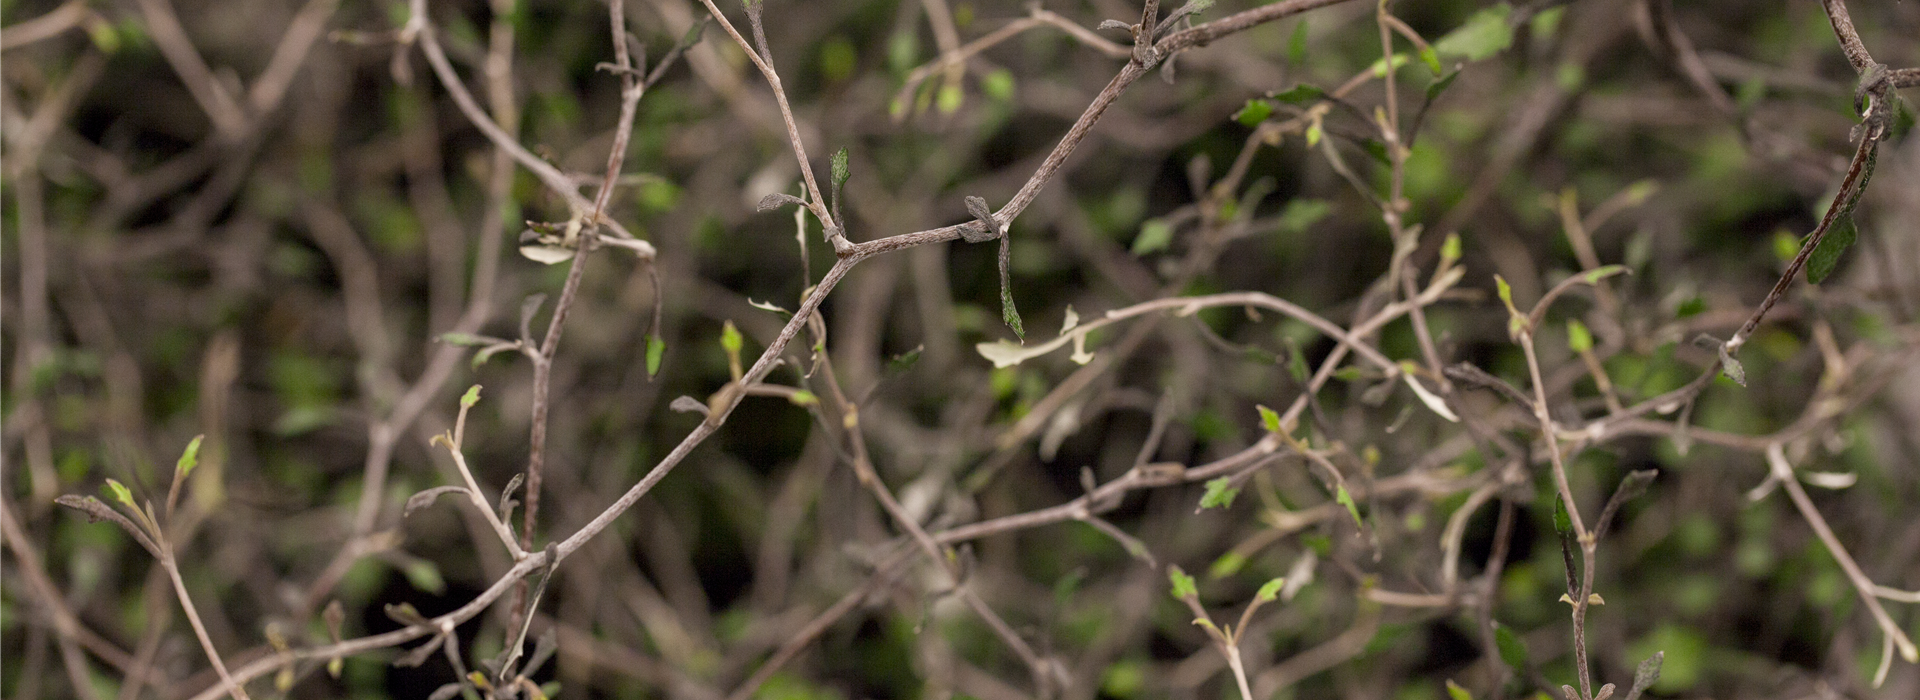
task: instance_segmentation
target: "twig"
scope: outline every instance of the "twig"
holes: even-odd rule
[[[1874,583],[1857,564],[1839,540],[1804,490],[1785,455],[1782,443],[1774,442],[1767,447],[1766,456],[1771,476],[1783,486],[1794,505],[1848,577],[1883,633],[1898,649],[1902,657],[1910,663],[1920,663],[1920,650],[1885,610],[1879,601],[1881,587]],[[1884,679],[1884,666],[1878,677]]]
[[[713,17],[749,57],[770,86],[786,127],[789,140],[805,182],[809,197],[805,205],[822,224],[827,240],[843,258],[850,253],[850,245],[845,238],[843,229],[828,210],[815,176],[785,92],[777,72],[770,63],[772,59],[770,51],[762,55],[766,48],[761,18],[762,0],[747,0],[747,11],[751,25],[762,48],[758,50],[743,37],[711,0],[701,0]]]

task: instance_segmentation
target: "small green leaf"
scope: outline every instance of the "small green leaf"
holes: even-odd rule
[[[1846,251],[1857,239],[1857,230],[1851,214],[1846,214],[1839,217],[1809,256],[1806,267],[1809,283],[1821,284],[1837,267],[1839,260]]]
[[[1568,514],[1564,500],[1555,497],[1554,525],[1557,533],[1563,538],[1570,537],[1572,532],[1571,520]]]
[[[1629,273],[1630,269],[1623,265],[1614,264],[1599,267],[1583,273],[1583,281],[1590,285],[1595,285],[1607,278]]]
[[[175,479],[186,479],[197,465],[197,457],[204,435],[200,435],[193,438],[183,451],[176,464]]]
[[[1200,502],[1200,508],[1203,510],[1217,507],[1224,508],[1229,508],[1239,492],[1239,488],[1232,486],[1232,477],[1223,476],[1208,481],[1205,485],[1205,492]]]
[[[915,348],[893,356],[887,361],[886,373],[890,375],[896,375],[904,373],[912,368],[919,360],[923,350],[923,346],[916,346]]]
[[[1333,212],[1333,203],[1319,199],[1295,198],[1289,200],[1279,217],[1279,230],[1296,233],[1304,231]]]
[[[1347,510],[1357,526],[1364,527],[1362,520],[1355,503],[1350,494],[1343,485],[1336,486],[1336,501]]]
[[[1197,598],[1197,584],[1193,578],[1176,565],[1169,565],[1169,575],[1171,586],[1171,595],[1177,599]]]
[[[1729,353],[1724,343],[1719,345],[1719,356],[1722,366],[1722,374],[1742,387],[1746,386],[1746,377],[1743,365]]]
[[[1310,381],[1310,371],[1305,354],[1292,338],[1286,338],[1286,343],[1288,354],[1287,367],[1289,375],[1297,384],[1304,385]],[[1357,369],[1350,366],[1344,369]]]
[[[465,392],[460,400],[460,405],[462,409],[470,408],[476,404],[480,398],[481,386],[477,384],[472,386]]]
[[[1005,68],[993,70],[982,77],[980,81],[981,90],[987,96],[997,101],[1005,102],[1011,100],[1014,95],[1015,83],[1013,74]]]
[[[1450,233],[1444,241],[1441,250],[1441,256],[1444,264],[1448,264],[1458,261],[1462,256],[1462,241],[1457,233]]]
[[[1527,668],[1528,654],[1526,648],[1516,633],[1510,628],[1496,621],[1494,625],[1497,651],[1500,657],[1507,666],[1517,672],[1521,672]]]
[[[1433,47],[1438,53],[1474,61],[1485,59],[1510,47],[1514,34],[1508,23],[1511,8],[1504,3],[1478,11],[1461,25],[1433,43]]]
[[[1706,303],[1704,299],[1696,295],[1681,301],[1676,308],[1675,313],[1675,318],[1687,318],[1700,314],[1706,310]]]
[[[842,187],[850,178],[849,152],[847,148],[843,147],[835,152],[831,159],[830,174],[834,188]]]
[[[1286,50],[1287,59],[1290,65],[1298,66],[1303,63],[1305,59],[1308,34],[1307,22],[1303,19],[1297,23],[1291,33]]]
[[[657,376],[666,347],[664,340],[658,334],[650,334],[647,341],[646,355],[645,362],[649,379]]]
[[[1651,655],[1639,665],[1636,671],[1632,688],[1625,697],[1625,700],[1636,700],[1646,690],[1650,688],[1659,680],[1661,668],[1664,660],[1665,651],[1659,651]]]
[[[1786,230],[1782,229],[1775,232],[1772,239],[1774,253],[1779,261],[1783,263],[1789,262],[1796,257],[1802,245],[1802,240]]]
[[[1392,166],[1392,161],[1388,153],[1386,145],[1377,139],[1368,138],[1359,144],[1364,151],[1377,162],[1383,166]]]
[[[1419,50],[1419,56],[1422,61],[1435,76],[1439,76],[1443,74],[1444,70],[1440,62],[1437,51],[1433,47],[1429,46]]]
[[[1323,127],[1321,122],[1317,120],[1310,123],[1305,132],[1305,137],[1308,147],[1314,147],[1319,143],[1323,135]]]
[[[1588,329],[1579,319],[1569,320],[1567,328],[1569,348],[1578,354],[1590,351],[1593,345],[1593,337]]]
[[[1228,551],[1215,560],[1209,567],[1208,576],[1213,579],[1220,579],[1234,574],[1241,570],[1247,562],[1247,556],[1236,551]]]
[[[1134,240],[1131,247],[1131,253],[1136,256],[1143,255],[1167,248],[1170,243],[1174,231],[1172,225],[1165,220],[1156,218],[1144,222],[1138,235]]]
[[[1016,307],[1009,287],[1003,286],[1001,290],[1001,300],[1003,309],[1003,321],[1019,338],[1024,339],[1024,331],[1021,317]]]
[[[1496,273],[1495,278],[1498,296],[1509,311],[1508,329],[1510,338],[1517,342],[1529,329],[1527,325],[1529,319],[1513,305],[1511,287],[1504,279]]]
[[[119,36],[112,25],[106,22],[96,22],[87,27],[87,31],[91,40],[102,53],[111,54],[116,53],[122,44]]]
[[[960,85],[956,83],[949,83],[941,86],[937,92],[936,99],[937,109],[944,114],[950,114],[957,111],[964,103],[964,94]]]
[[[115,479],[108,478],[102,490],[107,495],[114,500],[134,510],[139,510],[129,489]]]
[[[787,399],[794,405],[803,407],[817,404],[819,401],[817,396],[808,390],[798,390]]]
[[[1459,685],[1452,679],[1446,680],[1446,688],[1450,700],[1472,700],[1472,694]]]
[[[1243,107],[1232,117],[1243,126],[1252,127],[1267,119],[1273,112],[1273,107],[1271,103],[1263,99],[1249,99]]]
[[[445,591],[445,581],[438,567],[433,562],[422,559],[415,559],[403,566],[403,572],[406,577],[415,588],[428,593],[438,594]]]
[[[1375,61],[1370,69],[1375,78],[1386,78],[1390,67],[1395,72],[1406,65],[1410,60],[1406,54],[1396,53],[1389,58],[1383,58]]]
[[[1279,433],[1282,429],[1281,422],[1279,414],[1272,409],[1262,405],[1256,405],[1256,408],[1260,415],[1263,427],[1270,433]]]
[[[726,320],[723,325],[720,341],[723,349],[730,357],[736,356],[740,353],[743,343],[743,337],[731,320]]]
[[[1272,95],[1271,98],[1296,106],[1306,106],[1326,98],[1327,94],[1323,89],[1311,84],[1301,83],[1285,91]]]
[[[461,347],[487,344],[487,340],[471,334],[451,332],[441,334],[438,338],[441,342]]]
[[[1276,577],[1263,584],[1256,594],[1256,600],[1262,602],[1270,602],[1278,598],[1279,593],[1286,583],[1285,577]]]

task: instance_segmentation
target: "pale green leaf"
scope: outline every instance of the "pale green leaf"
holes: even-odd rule
[[[1511,8],[1504,3],[1478,11],[1465,22],[1433,43],[1433,47],[1438,54],[1474,61],[1482,60],[1509,48],[1513,39],[1513,31],[1508,21]]]
[[[1239,492],[1239,488],[1232,486],[1232,477],[1223,476],[1208,481],[1205,485],[1205,492],[1200,502],[1200,509],[1204,510],[1217,507],[1224,508],[1230,507]]]

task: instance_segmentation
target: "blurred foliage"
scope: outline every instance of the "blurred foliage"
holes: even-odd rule
[[[216,684],[154,558],[120,530],[53,507],[55,495],[95,493],[108,477],[164,504],[172,459],[195,434],[208,436],[177,526],[184,581],[230,667],[273,654],[263,630],[278,621],[301,648],[330,642],[318,610],[338,599],[347,639],[398,628],[381,606],[406,601],[431,616],[468,602],[506,570],[500,544],[462,495],[401,519],[413,492],[462,482],[433,436],[452,429],[460,386],[487,387],[465,422],[464,457],[490,499],[526,466],[533,388],[529,359],[509,350],[473,367],[463,357],[395,442],[375,521],[398,545],[344,559],[378,432],[463,312],[487,234],[505,245],[480,334],[513,343],[526,297],[548,295],[526,323],[539,340],[568,271],[512,254],[523,220],[564,221],[567,204],[519,169],[503,202],[489,199],[493,152],[413,47],[397,44],[406,2],[2,2],[10,43],[38,18],[76,11],[73,29],[6,49],[4,231],[6,588],[0,592],[0,696],[184,698]],[[1493,286],[1499,273],[1522,310],[1583,265],[1557,211],[1564,196],[1585,216],[1618,194],[1632,201],[1588,234],[1596,257],[1634,274],[1561,298],[1538,333],[1555,419],[1575,424],[1610,410],[1564,327],[1579,321],[1618,400],[1630,404],[1684,386],[1714,359],[1693,337],[1733,333],[1832,198],[1847,160],[1853,76],[1816,2],[1389,2],[1431,53],[1396,35],[1385,59],[1372,3],[1346,3],[1267,24],[1185,53],[1123,94],[1011,231],[1011,291],[1034,347],[1071,313],[1084,320],[1162,296],[1261,291],[1349,325],[1394,254],[1377,202],[1396,182],[1373,120],[1389,70],[1409,149],[1398,184],[1422,233],[1410,258],[1424,286],[1447,232],[1460,233],[1465,281],[1421,319],[1441,359],[1471,363],[1532,397],[1529,371]],[[1062,401],[1054,392],[1083,368],[1060,352],[996,369],[973,346],[1013,336],[1000,320],[997,245],[951,241],[862,263],[822,306],[832,374],[816,372],[804,333],[769,379],[812,398],[747,397],[717,436],[558,572],[534,626],[559,630],[560,656],[534,676],[570,697],[723,697],[843,595],[862,596],[751,695],[766,699],[1025,697],[1054,672],[1070,698],[1238,697],[1221,657],[1157,571],[1101,526],[1060,522],[967,543],[960,591],[925,564],[875,574],[903,534],[854,476],[831,384],[855,401],[882,482],[931,530],[1056,506],[1145,462],[1198,465],[1236,454],[1279,428],[1260,411],[1290,404],[1336,343],[1295,319],[1225,307],[1133,318],[1087,335],[1101,368]],[[1858,214],[1860,240],[1823,284],[1797,286],[1742,353],[1748,386],[1717,380],[1683,413],[1646,416],[1702,433],[1612,435],[1569,462],[1571,485],[1589,519],[1629,470],[1661,470],[1600,545],[1588,642],[1597,681],[1627,685],[1642,658],[1665,652],[1656,697],[1914,697],[1920,672],[1903,663],[1874,691],[1880,635],[1844,573],[1784,494],[1745,499],[1768,472],[1760,451],[1732,437],[1787,434],[1796,467],[1858,477],[1851,489],[1814,490],[1814,502],[1873,580],[1896,589],[1920,588],[1920,390],[1910,366],[1920,342],[1920,140],[1888,140]],[[1154,560],[1194,570],[1197,601],[1229,624],[1269,579],[1290,580],[1242,638],[1251,671],[1283,686],[1274,697],[1555,697],[1574,674],[1552,479],[1542,451],[1516,485],[1460,511],[1538,431],[1501,396],[1462,387],[1449,404],[1496,429],[1469,437],[1378,368],[1348,359],[1290,434],[1333,456],[1346,483],[1291,458],[1233,478],[1136,491],[1103,517]],[[773,340],[786,316],[835,261],[815,222],[753,206],[768,192],[800,193],[792,149],[765,83],[725,32],[715,27],[641,99],[611,217],[659,250],[651,269],[618,249],[593,254],[555,359],[538,546],[578,531],[702,421],[673,398],[706,401]],[[964,196],[1004,204],[1122,63],[1044,22],[912,84],[952,37],[971,42],[1030,14],[1025,1],[765,0],[768,40],[818,175],[845,149],[844,221],[855,242],[969,221]],[[482,104],[496,11],[511,34],[512,131],[531,152],[587,183],[599,182],[620,107],[605,3],[552,0],[427,2],[445,50]],[[148,5],[171,7],[220,89],[245,101],[303,8],[331,9],[284,98],[228,143],[180,76]],[[424,697],[456,676],[443,655],[399,669],[395,648],[348,658],[338,678],[304,660],[288,697]],[[1853,19],[1878,61],[1920,66],[1920,3],[1855,2]],[[651,67],[706,8],[687,0],[626,0],[629,31]],[[1722,114],[1689,78],[1646,6],[1669,10],[1735,112]],[[1380,605],[1367,592],[1441,593],[1444,532],[1460,516],[1459,599],[1436,607]],[[77,673],[31,577],[43,574],[88,634]],[[457,632],[468,667],[505,645],[505,602]],[[1079,28],[1139,19],[1138,2],[1040,2]],[[1857,362],[1841,414],[1806,417],[1829,374],[1827,345]],[[1425,368],[1420,330],[1401,319],[1366,339],[1390,358]],[[1058,668],[1037,675],[1001,635],[1012,633]],[[1506,550],[1491,610],[1477,602],[1496,548]],[[1887,603],[1898,625],[1920,634],[1912,604]],[[1222,0],[1196,24],[1264,3]],[[995,630],[963,598],[975,595],[1011,628]],[[1512,505],[1511,540],[1495,547],[1500,504]],[[137,665],[149,688],[120,688]]]

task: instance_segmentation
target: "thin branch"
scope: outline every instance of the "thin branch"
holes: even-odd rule
[[[1920,662],[1920,650],[1886,611],[1879,601],[1880,587],[1871,580],[1854,560],[1832,530],[1800,484],[1791,464],[1787,461],[1782,444],[1777,442],[1767,446],[1766,457],[1772,477],[1779,481],[1798,510],[1848,577],[1883,633],[1889,637],[1898,648],[1903,658],[1910,663]]]

